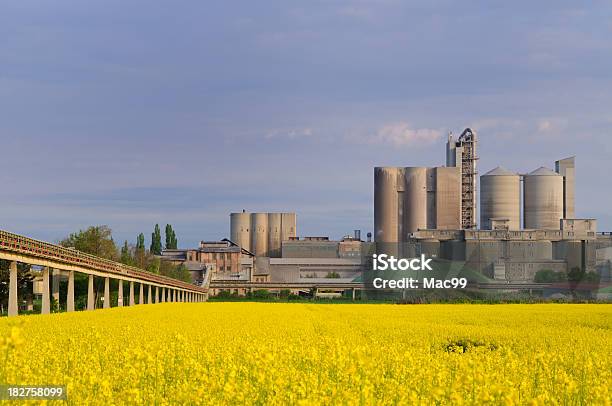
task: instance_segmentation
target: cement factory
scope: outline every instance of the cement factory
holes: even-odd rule
[[[449,134],[446,150],[446,167],[376,167],[374,173],[375,238],[379,249],[408,257],[423,253],[443,260],[464,262],[466,266],[494,280],[515,281],[533,281],[536,272],[546,269],[558,272],[567,272],[575,267],[595,272],[597,262],[596,249],[610,245],[610,236],[596,233],[596,219],[576,219],[574,202],[575,162],[573,157],[555,161],[555,171],[542,167],[525,174],[514,173],[501,167],[494,168],[480,177],[480,229],[476,223],[477,199],[477,137],[475,132],[468,128],[456,139]]]
[[[533,284],[537,273],[543,271],[566,274],[573,269],[599,274],[602,282],[609,283],[612,258],[612,233],[598,233],[596,219],[575,219],[575,159],[571,157],[555,161],[554,170],[543,167],[524,173],[516,173],[500,167],[493,168],[478,178],[477,132],[467,128],[456,138],[450,133],[446,146],[446,165],[434,167],[374,167],[374,242],[370,232],[364,242],[359,229],[337,241],[325,236],[298,237],[296,213],[252,213],[245,211],[230,214],[229,239],[201,243],[199,248],[184,250],[165,250],[162,259],[185,264],[192,272],[197,283],[209,280],[212,295],[223,291],[244,294],[257,288],[275,290],[286,288],[297,294],[317,288],[320,294],[338,295],[348,290],[364,289],[364,273],[371,269],[372,253],[385,253],[410,259],[424,255],[441,264],[450,264],[488,286],[496,284]]]

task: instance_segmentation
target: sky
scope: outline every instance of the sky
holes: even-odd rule
[[[363,235],[373,229],[373,166],[443,166],[446,136],[471,126],[479,135],[480,174],[500,165],[523,174],[544,165],[553,169],[555,159],[577,156],[576,217],[599,219],[599,231],[612,231],[612,170],[612,3],[605,1],[398,1],[394,0],[226,1],[39,1],[3,0],[0,9],[0,228],[52,242],[91,225],[109,225],[117,241],[134,243],[140,231],[149,239],[155,223],[173,225],[182,248],[197,246],[198,241],[228,238],[230,211],[296,211],[299,235],[327,235],[335,239],[361,228]]]

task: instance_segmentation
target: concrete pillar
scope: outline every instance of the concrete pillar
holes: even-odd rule
[[[129,290],[129,306],[133,306],[135,305],[134,290],[134,282],[132,281],[130,281]]]
[[[355,298],[355,293],[356,289],[354,287],[352,290],[352,299],[354,302]]]
[[[172,302],[172,299],[171,295],[172,293],[171,289],[167,289],[166,291],[167,295],[166,300],[168,302]]]
[[[165,287],[162,287],[161,290],[161,296],[160,300],[162,304],[163,303],[165,302]]]
[[[144,287],[142,283],[139,283],[140,286],[139,291],[139,304],[144,304]]]
[[[18,297],[17,274],[17,261],[11,261],[9,265],[9,270],[10,274],[9,279],[9,291],[8,312],[8,316],[14,316],[18,315]]]
[[[87,310],[94,310],[95,308],[94,284],[94,276],[90,274],[89,273],[88,288],[88,297]]]
[[[75,310],[74,293],[74,271],[70,270],[72,271],[69,271],[68,279],[67,294],[67,309],[66,307],[67,312],[72,312]]]
[[[49,268],[44,266],[42,270],[43,282],[42,302],[41,307],[41,314],[50,314],[50,301],[49,272]]]
[[[104,294],[104,299],[103,308],[108,309],[106,308],[110,308],[110,279],[109,277],[105,277]]]
[[[147,304],[152,304],[152,285],[148,285],[148,297]]]
[[[123,280],[121,279],[119,279],[118,296],[118,307],[123,307]]]
[[[156,286],[155,289],[155,303],[159,303],[160,298],[159,297],[159,286]]]
[[[51,295],[54,300],[55,300],[57,304],[59,310],[60,296],[59,290],[60,280],[60,270],[58,269],[53,268],[52,271],[51,275],[52,279],[51,281],[52,285]]]
[[[174,288],[172,291],[172,302],[176,302],[176,291]]]

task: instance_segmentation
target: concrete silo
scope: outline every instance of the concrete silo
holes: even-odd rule
[[[563,176],[547,168],[542,167],[524,176],[524,229],[560,229],[560,221],[563,217]]]
[[[250,251],[251,233],[251,218],[250,213],[241,212],[243,213],[230,213],[230,239],[237,244],[242,248]]]
[[[423,167],[408,167],[404,169],[404,188],[405,198],[403,214],[404,225],[403,230],[406,234],[414,232],[418,230],[427,228],[427,168]]]
[[[251,228],[252,226],[251,235],[251,252],[258,256],[268,256],[268,213],[252,213],[251,220]]]
[[[297,236],[297,222],[295,213],[282,213],[281,218],[281,241],[285,241]]]
[[[401,216],[399,211],[401,208],[403,214],[403,192],[399,192],[398,181],[401,181],[403,190],[402,168],[394,167],[376,167],[374,171],[374,213],[375,241],[381,243],[396,243],[400,241],[400,232],[399,221]]]
[[[280,257],[281,253],[282,231],[282,213],[268,213],[268,252],[270,257]]]
[[[508,219],[508,225],[510,230],[520,230],[520,179],[519,175],[500,167],[497,167],[480,177],[480,223],[482,229],[492,229],[491,223],[490,219]]]

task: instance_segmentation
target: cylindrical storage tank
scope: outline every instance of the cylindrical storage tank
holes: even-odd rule
[[[251,239],[250,232],[250,213],[230,213],[230,240],[236,243],[242,248],[250,251],[250,243]]]
[[[404,201],[403,214],[404,224],[403,231],[406,235],[421,229],[427,229],[427,168],[423,167],[406,167],[404,170]]]
[[[400,177],[400,168],[394,167],[375,167],[374,172],[374,234],[376,243],[395,243],[399,242],[398,206],[398,181]]]
[[[295,213],[282,213],[281,218],[282,225],[281,228],[281,243],[297,236],[297,222]]]
[[[257,256],[268,257],[268,213],[252,213],[251,216],[251,251]]]
[[[560,221],[563,217],[563,177],[555,172],[547,168],[542,167],[524,176],[524,227],[527,229],[560,229]]]
[[[268,247],[269,257],[280,257],[281,255],[282,224],[282,213],[268,213]]]
[[[519,175],[500,167],[498,167],[481,176],[480,181],[480,210],[481,214],[480,223],[482,229],[492,229],[490,219],[508,219],[509,230],[520,230],[520,179]]]

